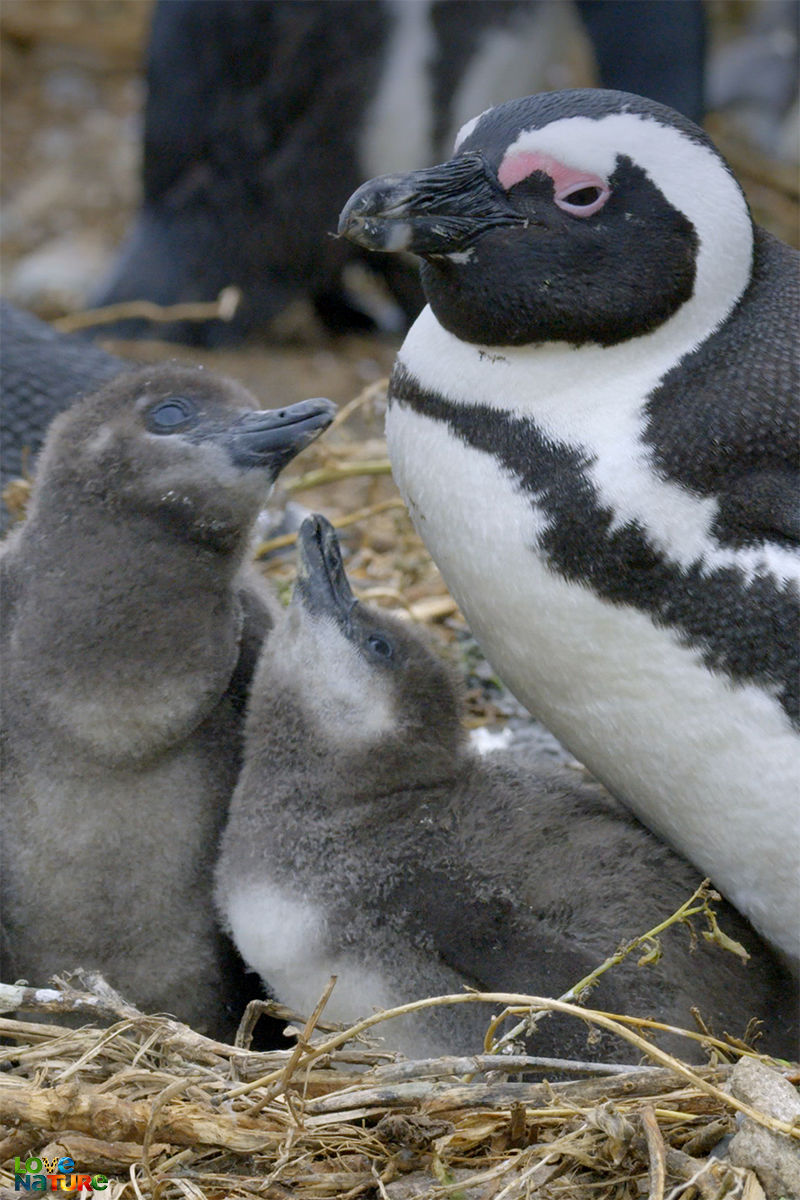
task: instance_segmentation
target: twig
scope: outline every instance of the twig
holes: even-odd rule
[[[241,290],[233,285],[221,290],[215,302],[188,302],[164,306],[145,300],[128,301],[66,315],[53,321],[53,326],[61,332],[68,333],[87,328],[105,325],[126,319],[144,319],[154,322],[166,323],[174,321],[204,321],[216,319],[228,322],[233,319],[242,298]]]
[[[674,1071],[697,1089],[713,1097],[720,1103],[753,1118],[760,1125],[800,1141],[800,1127],[776,1119],[740,1101],[704,1079],[693,1069],[629,1029],[617,1019],[608,1014],[547,998],[508,993],[468,992],[427,998],[376,1013],[309,1050],[309,1059],[325,1055],[384,1021],[437,1006],[477,1003],[506,1005],[511,1011],[555,1011],[598,1025],[626,1041],[647,1057]],[[266,1086],[280,1076],[280,1071],[230,1090],[216,1100],[229,1100],[246,1093],[259,1086]],[[675,1029],[677,1033],[685,1035],[685,1031]]]
[[[233,1045],[238,1049],[250,1050],[254,1029],[262,1015],[275,1017],[276,1002],[271,999],[254,999],[249,1001],[240,1020],[234,1039]]]
[[[82,1083],[45,1088],[34,1088],[26,1080],[0,1079],[0,1124],[24,1124],[36,1130],[56,1131],[76,1131],[94,1136],[105,1135],[121,1141],[142,1143],[153,1118],[152,1104],[148,1101],[127,1101]],[[181,1104],[177,1110],[161,1111],[152,1123],[151,1137],[158,1137],[159,1141],[187,1146],[219,1147],[241,1153],[256,1153],[284,1137],[282,1129],[260,1123],[258,1128],[248,1128],[245,1119],[239,1115],[204,1111],[191,1104]]]
[[[41,1044],[53,1041],[77,1033],[74,1028],[49,1024],[19,1021],[14,1019],[0,1017],[0,1036],[19,1042],[33,1042]],[[0,1061],[6,1056],[16,1058],[20,1051],[15,1048],[7,1047],[0,1047]]]
[[[70,1131],[63,1135],[54,1137],[51,1142],[51,1149],[45,1146],[38,1156],[62,1155],[67,1153],[76,1162],[80,1162],[82,1171],[94,1173],[114,1174],[118,1172],[120,1167],[128,1167],[141,1161],[143,1147],[137,1142],[109,1142]],[[151,1157],[166,1153],[169,1148],[168,1143],[151,1143],[150,1148]]]
[[[761,1054],[726,1034],[724,1040],[710,1034],[689,1030],[668,1024],[652,1018],[639,1018],[621,1014],[607,1014],[629,1027],[677,1035],[687,1040],[695,1042],[706,1048],[721,1051],[726,1054],[735,1053],[769,1063],[773,1061],[770,1056]]]
[[[285,1091],[294,1071],[302,1056],[303,1052],[309,1050],[309,1041],[318,1020],[337,982],[337,976],[331,976],[311,1015],[308,1019],[287,1062],[280,1079],[260,1100],[249,1109],[247,1115],[251,1117],[256,1116],[274,1096]]]
[[[388,458],[340,463],[336,465],[312,470],[301,476],[286,481],[283,485],[283,491],[289,494],[294,494],[348,478],[387,475],[391,475],[391,466]]]
[[[206,1037],[175,1019],[144,1014],[125,1000],[95,972],[76,973],[86,991],[79,991],[60,980],[61,990],[28,988],[16,985],[0,984],[0,1011],[22,1011],[87,1014],[105,1021],[112,1020],[143,1028],[153,1025],[155,1037],[164,1047],[209,1066],[215,1066],[235,1053],[237,1057],[253,1063],[287,1055],[290,1051],[273,1051],[268,1054],[233,1047]],[[44,1040],[75,1034],[75,1029],[0,1019],[0,1034],[17,1040],[26,1036]]]
[[[658,946],[658,936],[667,929],[679,922],[684,922],[694,915],[707,915],[711,925],[710,938],[722,941],[715,915],[709,907],[709,900],[717,896],[716,892],[709,892],[710,880],[705,878],[689,899],[670,916],[645,933],[633,939],[622,946],[591,972],[559,997],[561,1001],[569,1002],[576,1000],[592,989],[606,972],[623,961],[636,950],[646,947],[649,954]],[[495,1041],[494,1032],[506,1018],[504,1013],[492,1021],[487,1030],[485,1042],[487,1053],[498,1053],[503,1047],[532,1032],[538,1020],[520,1022]],[[737,948],[748,957],[739,945],[725,936],[726,949]],[[700,901],[699,907],[691,907]]]
[[[379,1194],[380,1200],[389,1200],[388,1194],[385,1189],[383,1182],[378,1172],[375,1164],[373,1163],[371,1167],[371,1173]]]
[[[362,1112],[416,1108],[424,1102],[427,1111],[440,1113],[481,1109],[507,1109],[517,1103],[531,1109],[546,1109],[551,1116],[560,1104],[562,1112],[574,1112],[576,1107],[602,1104],[610,1100],[630,1101],[660,1093],[670,1076],[675,1088],[684,1084],[679,1075],[650,1067],[645,1073],[649,1077],[643,1081],[640,1076],[618,1076],[596,1080],[583,1080],[554,1083],[496,1082],[444,1082],[421,1078],[369,1086],[369,1080],[308,1101],[307,1110],[312,1116],[339,1114],[357,1109]],[[659,1113],[665,1114],[673,1111],[659,1108]],[[682,1120],[685,1114],[672,1114]],[[657,1069],[659,1078],[653,1081]]]
[[[341,529],[360,522],[385,511],[406,507],[400,497],[394,497],[334,519],[331,522],[335,528]],[[297,532],[287,534],[278,536],[260,543],[255,552],[255,559],[262,558],[272,551],[296,544],[298,536]]]
[[[190,1084],[205,1082],[205,1077],[201,1075],[185,1075],[166,1087],[154,1098],[142,1141],[141,1156],[141,1165],[151,1184],[153,1183],[153,1176],[149,1164],[150,1150],[157,1123],[158,1115],[168,1101],[184,1092]]]
[[[128,1003],[99,976],[91,975],[84,978],[83,982],[93,990],[85,992],[78,992],[65,983],[61,990],[14,985],[0,983],[0,1012],[29,1011],[61,1013],[91,1013],[98,1016],[116,1018],[142,1015],[140,1011]]]
[[[522,1055],[503,1055],[499,1057],[488,1054],[467,1057],[446,1056],[439,1058],[390,1064],[374,1068],[371,1078],[382,1083],[411,1078],[453,1076],[464,1076],[477,1073],[490,1072],[510,1074],[534,1071],[554,1071],[603,1076],[619,1074],[628,1075],[652,1073],[653,1068],[623,1064],[594,1063],[563,1059]]]
[[[645,1134],[649,1159],[649,1183],[648,1200],[664,1200],[664,1193],[666,1178],[665,1147],[663,1139],[652,1107],[648,1105],[641,1110],[641,1119]]]

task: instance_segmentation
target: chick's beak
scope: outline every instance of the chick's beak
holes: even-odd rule
[[[313,514],[302,523],[298,536],[298,570],[294,594],[296,600],[310,612],[332,617],[341,625],[348,626],[352,609],[357,604],[345,572],[338,540],[333,526],[321,515]]]
[[[326,399],[318,398],[297,403],[278,410],[258,410],[247,413],[227,431],[224,439],[232,462],[239,467],[267,468],[275,476],[298,453],[330,425],[336,413],[336,406]]]

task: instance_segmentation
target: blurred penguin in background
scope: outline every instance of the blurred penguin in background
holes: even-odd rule
[[[0,404],[2,408],[3,435],[0,444],[0,490],[13,479],[30,474],[51,420],[71,403],[96,390],[99,386],[130,368],[131,364],[76,336],[61,333],[45,322],[5,301],[0,300]],[[0,505],[0,531],[9,524],[9,513],[5,505]]]

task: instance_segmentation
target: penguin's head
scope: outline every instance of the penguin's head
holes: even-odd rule
[[[410,251],[422,257],[421,281],[439,324],[464,341],[487,345],[520,345],[554,341],[611,345],[648,333],[682,310],[695,309],[689,320],[724,319],[748,283],[752,259],[753,225],[742,193],[727,165],[703,131],[665,106],[627,93],[588,89],[539,94],[496,106],[467,123],[456,138],[455,155],[449,162],[409,174],[386,176],[367,182],[351,197],[341,215],[339,233],[366,248],[386,252]]]
[[[271,641],[265,652],[272,678],[267,685],[261,677],[255,687],[291,692],[294,702],[302,707],[305,721],[327,754],[364,761],[372,782],[383,769],[407,779],[427,779],[449,769],[465,737],[460,718],[461,700],[460,682],[455,673],[407,623],[355,599],[345,572],[335,530],[323,516],[315,515],[305,520],[298,534],[298,575],[283,629]]]
[[[170,364],[138,369],[115,378],[100,391],[72,406],[53,423],[40,459],[35,505],[52,501],[64,507],[99,501],[113,517],[138,513],[156,519],[179,534],[226,548],[246,535],[282,467],[330,424],[336,409],[327,399],[308,400],[279,410],[256,410],[253,398],[242,386],[204,370]]]

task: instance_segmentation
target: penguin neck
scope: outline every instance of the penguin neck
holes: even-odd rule
[[[37,505],[23,527],[27,553],[31,561],[40,557],[39,573],[61,573],[67,581],[72,567],[74,582],[87,588],[102,577],[105,596],[118,591],[121,602],[135,590],[140,592],[169,579],[167,594],[171,596],[209,590],[226,591],[240,568],[247,552],[249,530],[220,528],[218,537],[198,535],[197,526],[179,520],[177,513],[116,508],[102,499],[88,498],[66,510],[53,502]]]
[[[291,688],[277,686],[262,675],[254,682],[246,732],[246,769],[254,783],[269,777],[270,789],[257,788],[259,799],[282,815],[290,811],[298,821],[304,822],[310,814],[329,815],[334,820],[346,811],[364,811],[378,804],[388,819],[395,802],[406,807],[415,791],[451,782],[463,771],[466,754],[457,746],[422,745],[398,732],[373,735],[354,725],[347,737],[340,733],[332,734],[317,714],[311,714]],[[280,634],[272,633],[266,653],[281,654]]]
[[[76,747],[80,745],[95,758],[116,763],[141,761],[180,743],[218,706],[232,678],[238,657],[243,616],[234,581],[241,555],[223,555],[195,542],[167,537],[148,520],[116,523],[86,507],[61,515],[56,528],[41,529],[41,517],[34,516],[24,525],[19,543],[21,566],[27,577],[25,612],[18,619],[16,636],[42,652],[43,693],[47,693],[47,718]]]
[[[670,369],[712,334],[734,305],[703,312],[680,312],[652,332],[610,346],[588,343],[579,346],[553,341],[520,346],[481,346],[458,338],[443,327],[429,305],[424,309],[407,336],[396,360],[429,388],[465,406],[482,405],[518,416],[530,416],[545,427],[551,422],[561,436],[570,426],[578,438],[601,419],[607,423],[610,413],[640,405]],[[691,301],[684,309],[695,309]]]

